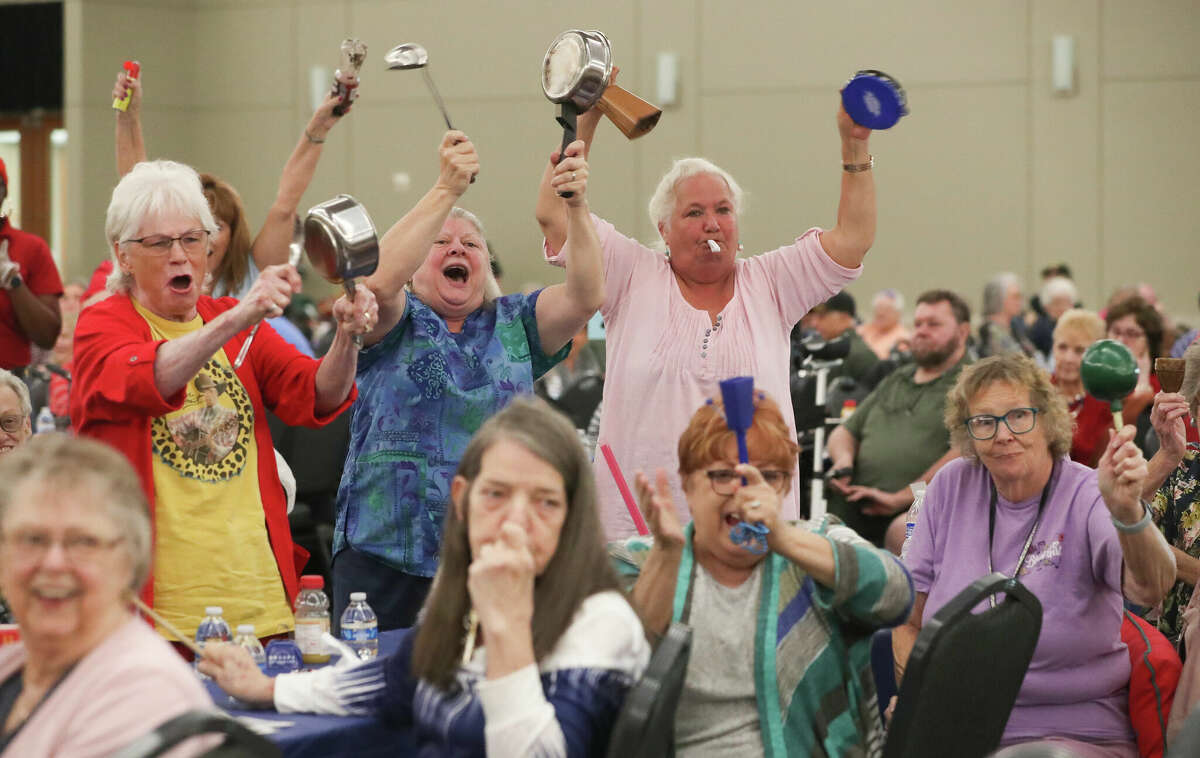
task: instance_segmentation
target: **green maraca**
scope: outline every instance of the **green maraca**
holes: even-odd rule
[[[1080,369],[1082,382],[1086,391],[1098,399],[1109,403],[1113,413],[1114,425],[1119,432],[1122,426],[1122,400],[1136,388],[1139,372],[1137,363],[1130,350],[1122,343],[1109,339],[1103,339],[1092,344],[1084,353]]]

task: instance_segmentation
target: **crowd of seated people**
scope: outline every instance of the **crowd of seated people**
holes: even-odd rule
[[[1200,349],[1144,284],[1118,290],[1100,313],[1084,310],[1066,267],[1052,267],[1030,309],[1018,275],[1001,272],[985,282],[978,324],[965,297],[936,283],[917,295],[910,325],[899,290],[879,291],[863,324],[850,293],[875,239],[876,209],[870,134],[830,98],[843,164],[835,222],[760,255],[743,255],[739,229],[744,193],[730,173],[703,157],[678,159],[666,169],[648,204],[658,242],[644,246],[591,210],[589,155],[601,115],[595,108],[579,116],[578,140],[551,154],[530,200],[547,264],[566,267],[564,283],[503,294],[482,220],[461,205],[483,162],[468,134],[450,129],[436,145],[437,175],[427,192],[380,236],[378,268],[347,294],[317,304],[287,253],[298,205],[316,170],[324,141],[347,111],[336,93],[322,101],[288,160],[262,230],[253,238],[240,195],[226,181],[170,160],[147,161],[141,126],[142,81],[121,73],[112,91],[132,104],[116,116],[118,175],[104,220],[109,254],[89,286],[61,281],[38,242],[0,222],[0,614],[19,629],[21,643],[0,647],[0,754],[107,755],[185,709],[215,707],[183,660],[207,606],[218,605],[265,642],[294,633],[293,607],[307,556],[291,536],[286,463],[276,460],[268,412],[286,425],[320,427],[347,413],[350,441],[329,533],[334,620],[354,590],[368,592],[382,631],[397,631],[399,650],[373,662],[268,678],[240,646],[207,646],[197,667],[242,702],[286,712],[371,716],[409,730],[422,755],[603,755],[625,698],[672,622],[691,627],[692,648],[672,729],[680,755],[880,756],[888,734],[872,676],[871,634],[889,627],[899,675],[928,620],[970,582],[995,570],[1014,576],[1042,601],[1046,620],[1002,742],[1051,742],[1081,758],[1138,756],[1129,710],[1130,661],[1120,631],[1123,607],[1136,606],[1181,648],[1200,564],[1196,426]],[[828,435],[824,509],[804,516],[790,373],[793,328],[852,343],[837,372],[872,389]],[[1082,383],[1081,356],[1101,337],[1124,343],[1140,370],[1121,427]],[[751,375],[756,385],[744,452],[728,423],[718,382]],[[1186,379],[1180,393],[1163,392],[1154,359],[1174,350],[1186,356]],[[583,373],[604,389],[580,412],[564,392]],[[587,348],[588,323],[598,312],[607,332],[600,360]],[[34,435],[43,406],[70,431]],[[593,419],[596,453],[579,440]]]

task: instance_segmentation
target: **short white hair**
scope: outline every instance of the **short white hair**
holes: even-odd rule
[[[682,180],[696,175],[707,174],[720,178],[729,188],[734,211],[738,216],[742,213],[745,195],[737,181],[726,171],[705,158],[697,157],[689,157],[676,160],[671,167],[661,178],[648,204],[649,217],[656,230],[660,224],[669,227],[669,221],[677,201],[677,186]]]
[[[872,299],[873,304],[881,300],[885,300],[890,301],[898,312],[903,312],[905,303],[903,295],[899,290],[892,288],[887,288],[877,292]]]
[[[207,199],[204,195],[198,173],[191,167],[174,161],[157,160],[137,163],[114,187],[106,215],[105,232],[109,247],[121,244],[137,232],[148,218],[177,212],[198,219],[211,236],[216,234],[218,229]],[[132,277],[121,270],[114,251],[114,269],[107,281],[107,290],[116,293],[127,293],[132,287]]]
[[[1063,277],[1052,277],[1045,282],[1040,293],[1040,301],[1043,306],[1052,302],[1056,299],[1062,297],[1066,297],[1073,305],[1077,300],[1077,290],[1074,284],[1070,279]]]
[[[461,207],[454,206],[447,216],[447,220],[458,218],[465,220],[475,227],[477,233],[483,240],[489,263],[494,259],[487,241],[486,233],[481,220],[473,213]],[[489,265],[484,273],[484,305],[489,305],[497,299],[502,296],[502,292],[490,265]],[[408,291],[412,291],[411,280],[404,285]]]
[[[1001,313],[1003,310],[1005,298],[1010,287],[1016,287],[1020,290],[1020,280],[1015,273],[1003,272],[991,278],[985,285],[983,295],[983,313],[985,317]]]
[[[28,387],[23,381],[10,371],[4,369],[0,369],[0,388],[7,387],[15,393],[18,399],[22,414],[27,418],[32,417],[32,408],[31,399]]]

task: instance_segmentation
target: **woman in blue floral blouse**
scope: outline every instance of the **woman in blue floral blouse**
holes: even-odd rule
[[[1186,370],[1180,393],[1160,393],[1155,397],[1151,415],[1151,420],[1160,442],[1160,449],[1149,463],[1150,475],[1143,495],[1149,500],[1154,520],[1171,546],[1176,558],[1177,581],[1164,599],[1158,628],[1177,645],[1182,629],[1182,611],[1186,606],[1200,576],[1200,446],[1186,441],[1185,423],[1188,415],[1197,419],[1200,402],[1200,343],[1192,345],[1184,355]]]
[[[365,591],[383,629],[411,627],[437,569],[443,518],[453,476],[469,439],[485,420],[519,394],[532,392],[533,382],[566,355],[572,338],[598,308],[603,298],[603,271],[599,244],[591,223],[586,198],[588,170],[580,141],[573,144],[555,170],[554,187],[572,196],[564,199],[574,255],[564,283],[528,294],[502,296],[491,273],[485,234],[477,217],[455,205],[479,170],[479,157],[464,133],[449,130],[439,146],[440,172],[434,185],[417,204],[382,237],[379,268],[366,282],[379,300],[379,325],[366,339],[358,364],[359,397],[353,409],[350,446],[338,494],[333,566],[334,618],[339,618],[351,591]]]

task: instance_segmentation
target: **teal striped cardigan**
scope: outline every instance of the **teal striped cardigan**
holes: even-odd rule
[[[870,638],[877,628],[899,625],[908,618],[914,597],[910,576],[897,558],[866,543],[856,532],[828,517],[819,524],[796,522],[829,540],[835,558],[835,581],[832,589],[816,583],[806,572],[775,553],[766,555],[754,641],[756,690],[764,753],[767,758],[873,758],[882,755],[883,733],[870,661]],[[693,555],[693,526],[689,523],[675,591],[673,620],[693,625],[721,620],[690,618],[691,589],[697,567]],[[635,537],[609,546],[616,569],[632,583],[650,553],[651,538]]]

